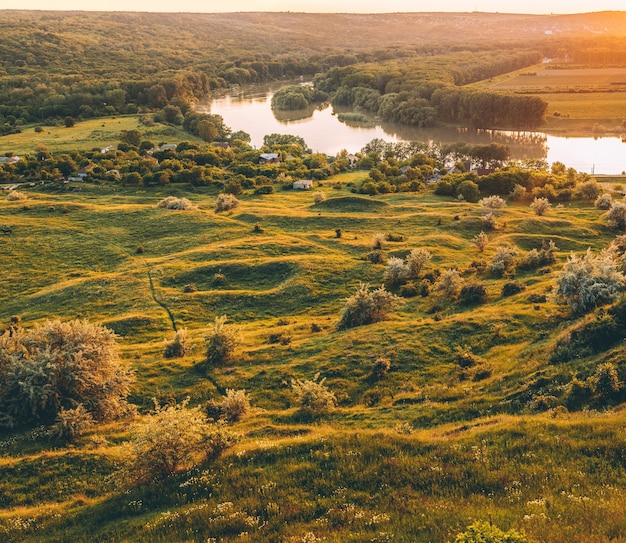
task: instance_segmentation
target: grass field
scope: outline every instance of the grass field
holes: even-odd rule
[[[365,174],[358,172],[338,176],[320,187],[329,199],[314,205],[310,193],[289,191],[263,196],[245,195],[238,209],[217,215],[213,210],[216,193],[210,189],[128,189],[116,193],[106,186],[87,186],[79,193],[29,191],[28,203],[0,201],[0,224],[11,228],[0,239],[0,322],[18,313],[26,327],[51,317],[86,317],[118,332],[126,363],[136,371],[137,381],[132,400],[145,409],[154,397],[190,398],[194,405],[219,396],[228,388],[249,390],[254,412],[234,427],[243,437],[232,453],[215,463],[202,465],[162,482],[121,493],[108,481],[123,457],[120,443],[130,434],[127,423],[99,427],[68,447],[51,442],[35,430],[0,441],[0,532],[7,541],[207,541],[314,541],[308,532],[327,541],[448,541],[475,519],[490,520],[502,528],[524,531],[535,543],[626,541],[624,411],[569,413],[565,410],[537,413],[530,407],[538,397],[559,394],[571,376],[592,374],[599,358],[589,357],[555,365],[547,361],[556,339],[576,325],[566,310],[549,301],[537,304],[528,297],[549,293],[556,267],[516,274],[527,290],[515,296],[503,297],[500,290],[508,279],[464,273],[467,279],[484,279],[490,300],[480,306],[463,306],[435,296],[407,298],[389,321],[340,332],[334,330],[344,300],[362,280],[379,286],[385,267],[364,260],[376,232],[399,234],[405,240],[384,246],[387,256],[403,256],[410,248],[425,247],[433,254],[432,268],[470,270],[472,261],[490,258],[499,243],[508,243],[525,252],[553,238],[562,262],[570,252],[603,247],[613,238],[599,211],[588,202],[554,209],[547,217],[536,217],[524,203],[505,208],[485,254],[478,254],[471,239],[482,229],[479,206],[422,193],[368,197],[352,195],[345,185]],[[223,313],[242,330],[242,343],[233,364],[199,372],[208,323]],[[328,415],[308,420],[293,409],[289,385],[292,378],[311,378],[320,371],[340,406]],[[167,307],[177,326],[187,327],[195,347],[183,359],[163,359],[163,339],[174,335]],[[468,346],[483,360],[484,377],[466,377],[454,360],[457,347]],[[156,203],[168,193],[184,194],[200,206],[198,211],[176,212],[156,208]],[[391,370],[383,380],[371,380],[371,366],[379,355],[390,358]],[[600,358],[624,366],[622,347],[602,353]],[[269,342],[271,333],[290,338],[285,344]],[[226,282],[215,283],[215,273],[224,274]]]
[[[129,116],[107,117],[82,121],[77,121],[73,127],[57,126],[42,126],[43,132],[35,132],[35,125],[23,126],[21,133],[0,137],[0,155],[4,156],[8,153],[12,153],[18,156],[34,152],[39,145],[44,145],[55,152],[66,152],[99,149],[120,143],[119,135],[122,130],[138,130],[143,134],[143,139],[152,141],[157,145],[161,143],[185,141],[196,141],[197,138],[177,127],[158,124],[147,126],[140,121],[140,116]]]

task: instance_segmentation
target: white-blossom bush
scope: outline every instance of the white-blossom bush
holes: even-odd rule
[[[173,339],[169,341],[165,339],[164,356],[166,358],[178,358],[183,357],[190,352],[191,346],[187,329],[181,328],[176,331]]]
[[[303,380],[297,379],[292,381],[292,390],[295,401],[295,405],[305,412],[312,414],[317,414],[327,412],[333,409],[336,405],[336,397],[324,384],[325,379],[319,379],[319,374],[316,374],[312,380]]]
[[[7,200],[10,201],[16,201],[27,200],[29,196],[25,193],[19,191],[13,190],[11,190],[7,195]]]
[[[408,270],[409,279],[417,279],[424,270],[430,263],[432,259],[432,255],[427,249],[412,249],[405,259]]]
[[[434,286],[434,290],[441,293],[446,297],[452,299],[456,298],[464,282],[458,270],[456,269],[448,269],[441,273]]]
[[[217,364],[226,362],[232,359],[235,350],[239,343],[239,333],[235,326],[226,324],[227,317],[225,315],[220,317],[216,317],[212,328],[206,337],[206,362],[210,364]]]
[[[54,320],[28,330],[12,328],[0,336],[0,426],[13,426],[36,423],[53,424],[63,411],[68,419],[67,410],[82,409],[95,421],[111,420],[127,413],[129,408],[126,401],[133,379],[132,375],[122,364],[115,334],[107,328],[80,320],[65,322]]]
[[[182,469],[190,466],[208,457],[213,458],[218,455],[235,441],[236,437],[219,425],[209,423],[200,407],[188,408],[188,399],[179,404],[161,406],[155,401],[155,411],[148,415],[133,431],[131,439],[126,445],[129,452],[127,462],[117,476],[126,484],[141,484],[164,478]]]
[[[199,208],[186,198],[179,198],[172,196],[168,196],[160,201],[157,205],[157,207],[166,209],[171,210],[195,210]]]
[[[383,278],[385,284],[391,286],[396,286],[401,284],[408,278],[409,272],[409,268],[403,259],[395,257],[391,257],[387,260],[387,264]]]
[[[250,411],[250,400],[245,390],[226,389],[226,394],[219,405],[222,417],[229,422],[235,422],[239,420]]]
[[[513,247],[506,245],[499,245],[496,250],[489,267],[490,272],[498,276],[502,276],[505,272],[510,270],[515,267],[518,251]]]
[[[215,206],[215,212],[227,211],[235,208],[239,206],[240,202],[233,194],[227,193],[222,193],[217,196]]]
[[[609,210],[606,215],[608,221],[609,227],[615,230],[622,231],[626,230],[626,203],[619,202],[615,202]]]
[[[491,195],[493,196],[486,197],[479,200],[478,204],[482,206],[482,207],[486,207],[492,209],[501,209],[506,207],[506,201],[502,197],[495,195]]]
[[[487,235],[484,231],[481,231],[480,233],[475,236],[474,237],[472,241],[480,252],[484,252],[484,251],[488,244],[489,239]]]
[[[604,251],[596,255],[589,248],[586,253],[582,255],[571,254],[556,279],[556,285],[554,291],[555,300],[559,303],[569,306],[575,314],[583,314],[599,306],[615,301],[619,295],[626,287],[626,276],[620,271],[611,251]]]
[[[597,209],[605,210],[609,210],[613,204],[612,197],[609,193],[602,194],[596,199],[594,204]]]
[[[544,197],[535,197],[531,203],[529,207],[534,211],[536,215],[540,216],[544,215],[551,209],[552,205],[548,199]]]
[[[386,319],[400,299],[386,290],[384,285],[377,289],[371,290],[368,284],[361,283],[354,294],[346,300],[340,319],[336,327],[338,330],[342,330],[358,326],[375,323]]]

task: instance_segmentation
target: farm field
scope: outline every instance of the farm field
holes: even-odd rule
[[[490,83],[483,82],[488,88],[518,93],[538,95],[547,102],[546,123],[541,129],[548,133],[562,133],[574,136],[593,133],[622,133],[624,129],[623,122],[626,117],[626,68],[559,68],[553,69],[548,65],[540,65],[496,78]]]
[[[435,195],[429,190],[372,197],[352,194],[350,188],[367,174],[355,171],[318,183],[327,198],[315,204],[310,192],[282,191],[266,195],[243,194],[239,208],[215,213],[216,188],[128,188],[85,184],[80,192],[28,189],[28,201],[1,201],[0,323],[18,314],[24,327],[54,318],[87,318],[117,332],[125,364],[137,374],[131,400],[145,414],[154,398],[202,405],[232,389],[248,391],[252,411],[229,427],[241,437],[220,459],[198,462],[161,481],[124,490],[115,485],[115,474],[126,458],[123,444],[143,418],[98,426],[69,444],[49,439],[41,428],[6,436],[0,443],[0,535],[7,541],[251,541],[351,541],[446,542],[478,519],[527,535],[529,542],[626,541],[626,517],[623,508],[626,468],[623,408],[609,404],[600,409],[570,412],[551,403],[563,395],[573,375],[591,376],[600,362],[610,361],[624,372],[623,345],[561,363],[549,362],[559,340],[596,316],[577,319],[550,298],[555,275],[571,251],[600,250],[615,237],[592,202],[570,202],[539,218],[521,201],[498,211],[499,228],[489,234],[487,250],[480,254],[472,240],[483,229],[481,206]],[[412,248],[425,248],[433,254],[430,270],[461,269],[465,280],[485,283],[488,301],[468,306],[435,293],[404,298],[387,321],[340,331],[335,329],[345,300],[361,282],[380,286],[386,266],[366,260],[376,233],[388,234],[384,257],[403,257]],[[501,277],[480,270],[502,244],[513,246],[523,255],[550,239],[558,245],[557,264]],[[232,362],[207,368],[203,364],[206,331],[221,314],[240,329],[241,341]],[[337,407],[322,415],[304,415],[294,404],[291,382],[319,374],[337,399]],[[163,358],[164,339],[172,338],[174,326],[187,328],[193,348],[183,358]],[[188,197],[199,209],[173,212],[155,205],[167,195]],[[380,357],[390,360],[389,372],[374,378],[372,367]],[[514,279],[525,286],[522,292],[504,297],[501,288]],[[471,367],[460,366],[460,352],[474,358]]]

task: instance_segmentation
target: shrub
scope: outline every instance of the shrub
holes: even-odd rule
[[[556,258],[555,254],[558,248],[551,239],[547,242],[543,242],[542,246],[540,250],[534,249],[528,252],[519,264],[520,269],[535,269],[542,266],[554,264],[556,262]]]
[[[401,258],[392,257],[387,260],[387,265],[383,279],[385,284],[389,286],[395,286],[399,285],[405,281],[409,274],[409,266]]]
[[[381,233],[377,233],[373,235],[372,249],[375,250],[382,250],[384,246],[386,239],[386,238],[385,234]]]
[[[170,210],[195,210],[198,208],[191,201],[186,198],[179,198],[172,196],[168,196],[160,201],[157,205],[158,208],[162,208]]]
[[[12,426],[36,423],[52,424],[62,411],[77,409],[79,405],[96,421],[111,420],[128,412],[128,406],[126,402],[133,376],[121,365],[115,334],[109,329],[83,321],[76,320],[64,323],[56,319],[27,331],[15,326],[0,336],[0,426]]]
[[[377,249],[377,250],[370,251],[370,252],[365,255],[365,259],[369,261],[374,264],[377,264],[382,263],[383,259],[384,259],[384,255],[382,251]]]
[[[79,404],[75,409],[67,409],[61,408],[57,416],[55,423],[52,428],[52,434],[60,438],[72,440],[88,431],[93,426],[94,420],[90,413],[84,408],[83,404]]]
[[[229,422],[236,422],[249,412],[250,408],[250,402],[245,390],[226,389],[226,394],[219,405],[222,417]]]
[[[188,408],[188,399],[181,403],[162,407],[155,400],[155,409],[134,432],[128,446],[130,450],[130,459],[120,474],[124,481],[136,484],[141,484],[164,478],[189,465],[202,456],[214,457],[218,449],[222,451],[226,446],[234,441],[234,437],[213,424],[209,423],[199,407]]]
[[[254,194],[259,195],[265,195],[272,194],[274,191],[274,187],[271,185],[261,185],[254,189]]]
[[[378,357],[375,361],[372,366],[372,371],[371,373],[372,379],[377,380],[384,378],[389,371],[391,367],[391,363],[389,359],[382,357]]]
[[[508,282],[503,285],[502,290],[502,296],[506,297],[514,295],[524,291],[527,287],[523,283],[517,281],[513,282]]]
[[[491,212],[486,215],[482,217],[482,219],[483,225],[486,230],[490,230],[490,231],[498,229],[498,225],[497,218],[494,213]]]
[[[319,373],[311,380],[296,380],[292,381],[292,390],[294,394],[296,405],[303,411],[310,414],[317,414],[327,412],[333,409],[336,404],[336,400],[335,396],[324,384],[325,379],[319,380]]]
[[[580,197],[584,199],[591,200],[595,200],[600,194],[602,189],[595,179],[593,179],[583,183],[577,188],[577,192]]]
[[[528,539],[524,535],[512,530],[505,532],[485,521],[477,521],[470,525],[465,532],[459,533],[456,537],[453,543],[528,543]]]
[[[484,252],[485,249],[488,243],[488,237],[484,231],[481,231],[479,234],[474,237],[472,241],[480,252]]]
[[[190,284],[186,284],[183,288],[183,291],[186,293],[193,293],[198,291],[198,289],[196,285],[192,283],[188,283]]]
[[[393,310],[399,298],[385,290],[384,286],[374,290],[370,290],[369,285],[362,282],[352,296],[347,298],[339,321],[336,326],[337,330],[342,330],[358,326],[375,323],[384,320]]]
[[[607,400],[612,399],[622,388],[624,384],[619,381],[619,377],[615,367],[612,363],[608,362],[598,366],[592,381],[593,391],[602,398]]]
[[[422,292],[422,288],[421,283],[418,287],[413,281],[410,281],[405,284],[401,285],[399,291],[399,295],[404,298],[411,298],[416,296]],[[429,295],[427,291],[426,296]],[[431,283],[426,283],[429,285]]]
[[[7,200],[10,201],[20,201],[27,200],[29,196],[25,193],[14,190],[12,190],[8,192],[7,196]]]
[[[317,204],[323,202],[326,198],[325,192],[317,191],[312,194],[312,195],[314,203]]]
[[[568,305],[576,315],[585,313],[598,306],[612,302],[616,299],[618,295],[626,287],[626,278],[622,272],[618,271],[617,265],[609,251],[604,251],[598,255],[594,255],[589,248],[583,256],[577,256],[572,253],[557,277],[554,293],[557,303]]]
[[[405,241],[405,239],[404,235],[400,234],[392,233],[387,233],[385,236],[386,241],[397,243],[400,243]]]
[[[596,199],[594,204],[597,209],[605,210],[609,210],[613,204],[611,194],[607,193],[602,194]]]
[[[536,215],[541,216],[545,215],[550,209],[552,205],[548,199],[544,197],[535,197],[531,203],[530,208],[534,211]]]
[[[431,253],[425,249],[413,249],[406,257],[406,262],[408,269],[408,276],[413,279],[418,279],[423,270],[430,264],[432,257]]]
[[[582,380],[574,377],[567,387],[565,398],[565,405],[570,410],[580,409],[590,401],[593,395],[593,391],[591,383],[587,380]]]
[[[500,245],[496,248],[496,252],[493,257],[489,269],[490,272],[498,276],[502,276],[505,272],[510,270],[515,267],[518,251],[513,247],[506,245]]]
[[[458,270],[454,269],[448,269],[441,274],[434,285],[434,291],[442,292],[444,296],[451,299],[456,297],[462,286],[463,280]]]
[[[206,350],[206,362],[209,364],[219,364],[231,360],[234,352],[239,343],[239,334],[235,327],[225,324],[228,317],[224,316],[216,317],[213,327],[205,338],[207,343]]]
[[[170,341],[165,340],[164,355],[165,358],[180,358],[189,353],[191,347],[186,328],[180,328],[175,334],[173,339]]]
[[[615,202],[606,215],[608,220],[609,227],[616,230],[620,231],[624,231],[626,228],[626,204],[621,202]]]
[[[506,202],[501,196],[493,195],[482,199],[478,202],[481,206],[493,209],[500,209],[506,207]]]
[[[487,298],[487,291],[486,287],[482,284],[478,283],[463,286],[461,290],[459,295],[459,299],[462,304],[469,305],[479,304],[485,302]]]
[[[234,195],[227,193],[222,193],[217,196],[215,207],[215,212],[227,211],[235,208],[240,205],[239,201]]]
[[[526,190],[524,186],[517,184],[515,184],[512,191],[510,192],[508,196],[511,201],[518,201],[522,199],[526,194]]]

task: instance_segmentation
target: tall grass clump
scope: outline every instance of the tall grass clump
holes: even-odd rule
[[[375,323],[386,319],[393,310],[399,299],[391,293],[386,290],[384,285],[377,289],[371,290],[368,284],[361,283],[354,294],[346,300],[345,304],[342,310],[340,319],[336,326],[337,330],[342,330],[359,326]]]
[[[185,211],[190,210],[195,210],[199,208],[186,198],[179,198],[172,196],[168,196],[160,201],[156,207],[171,210],[181,210]]]

